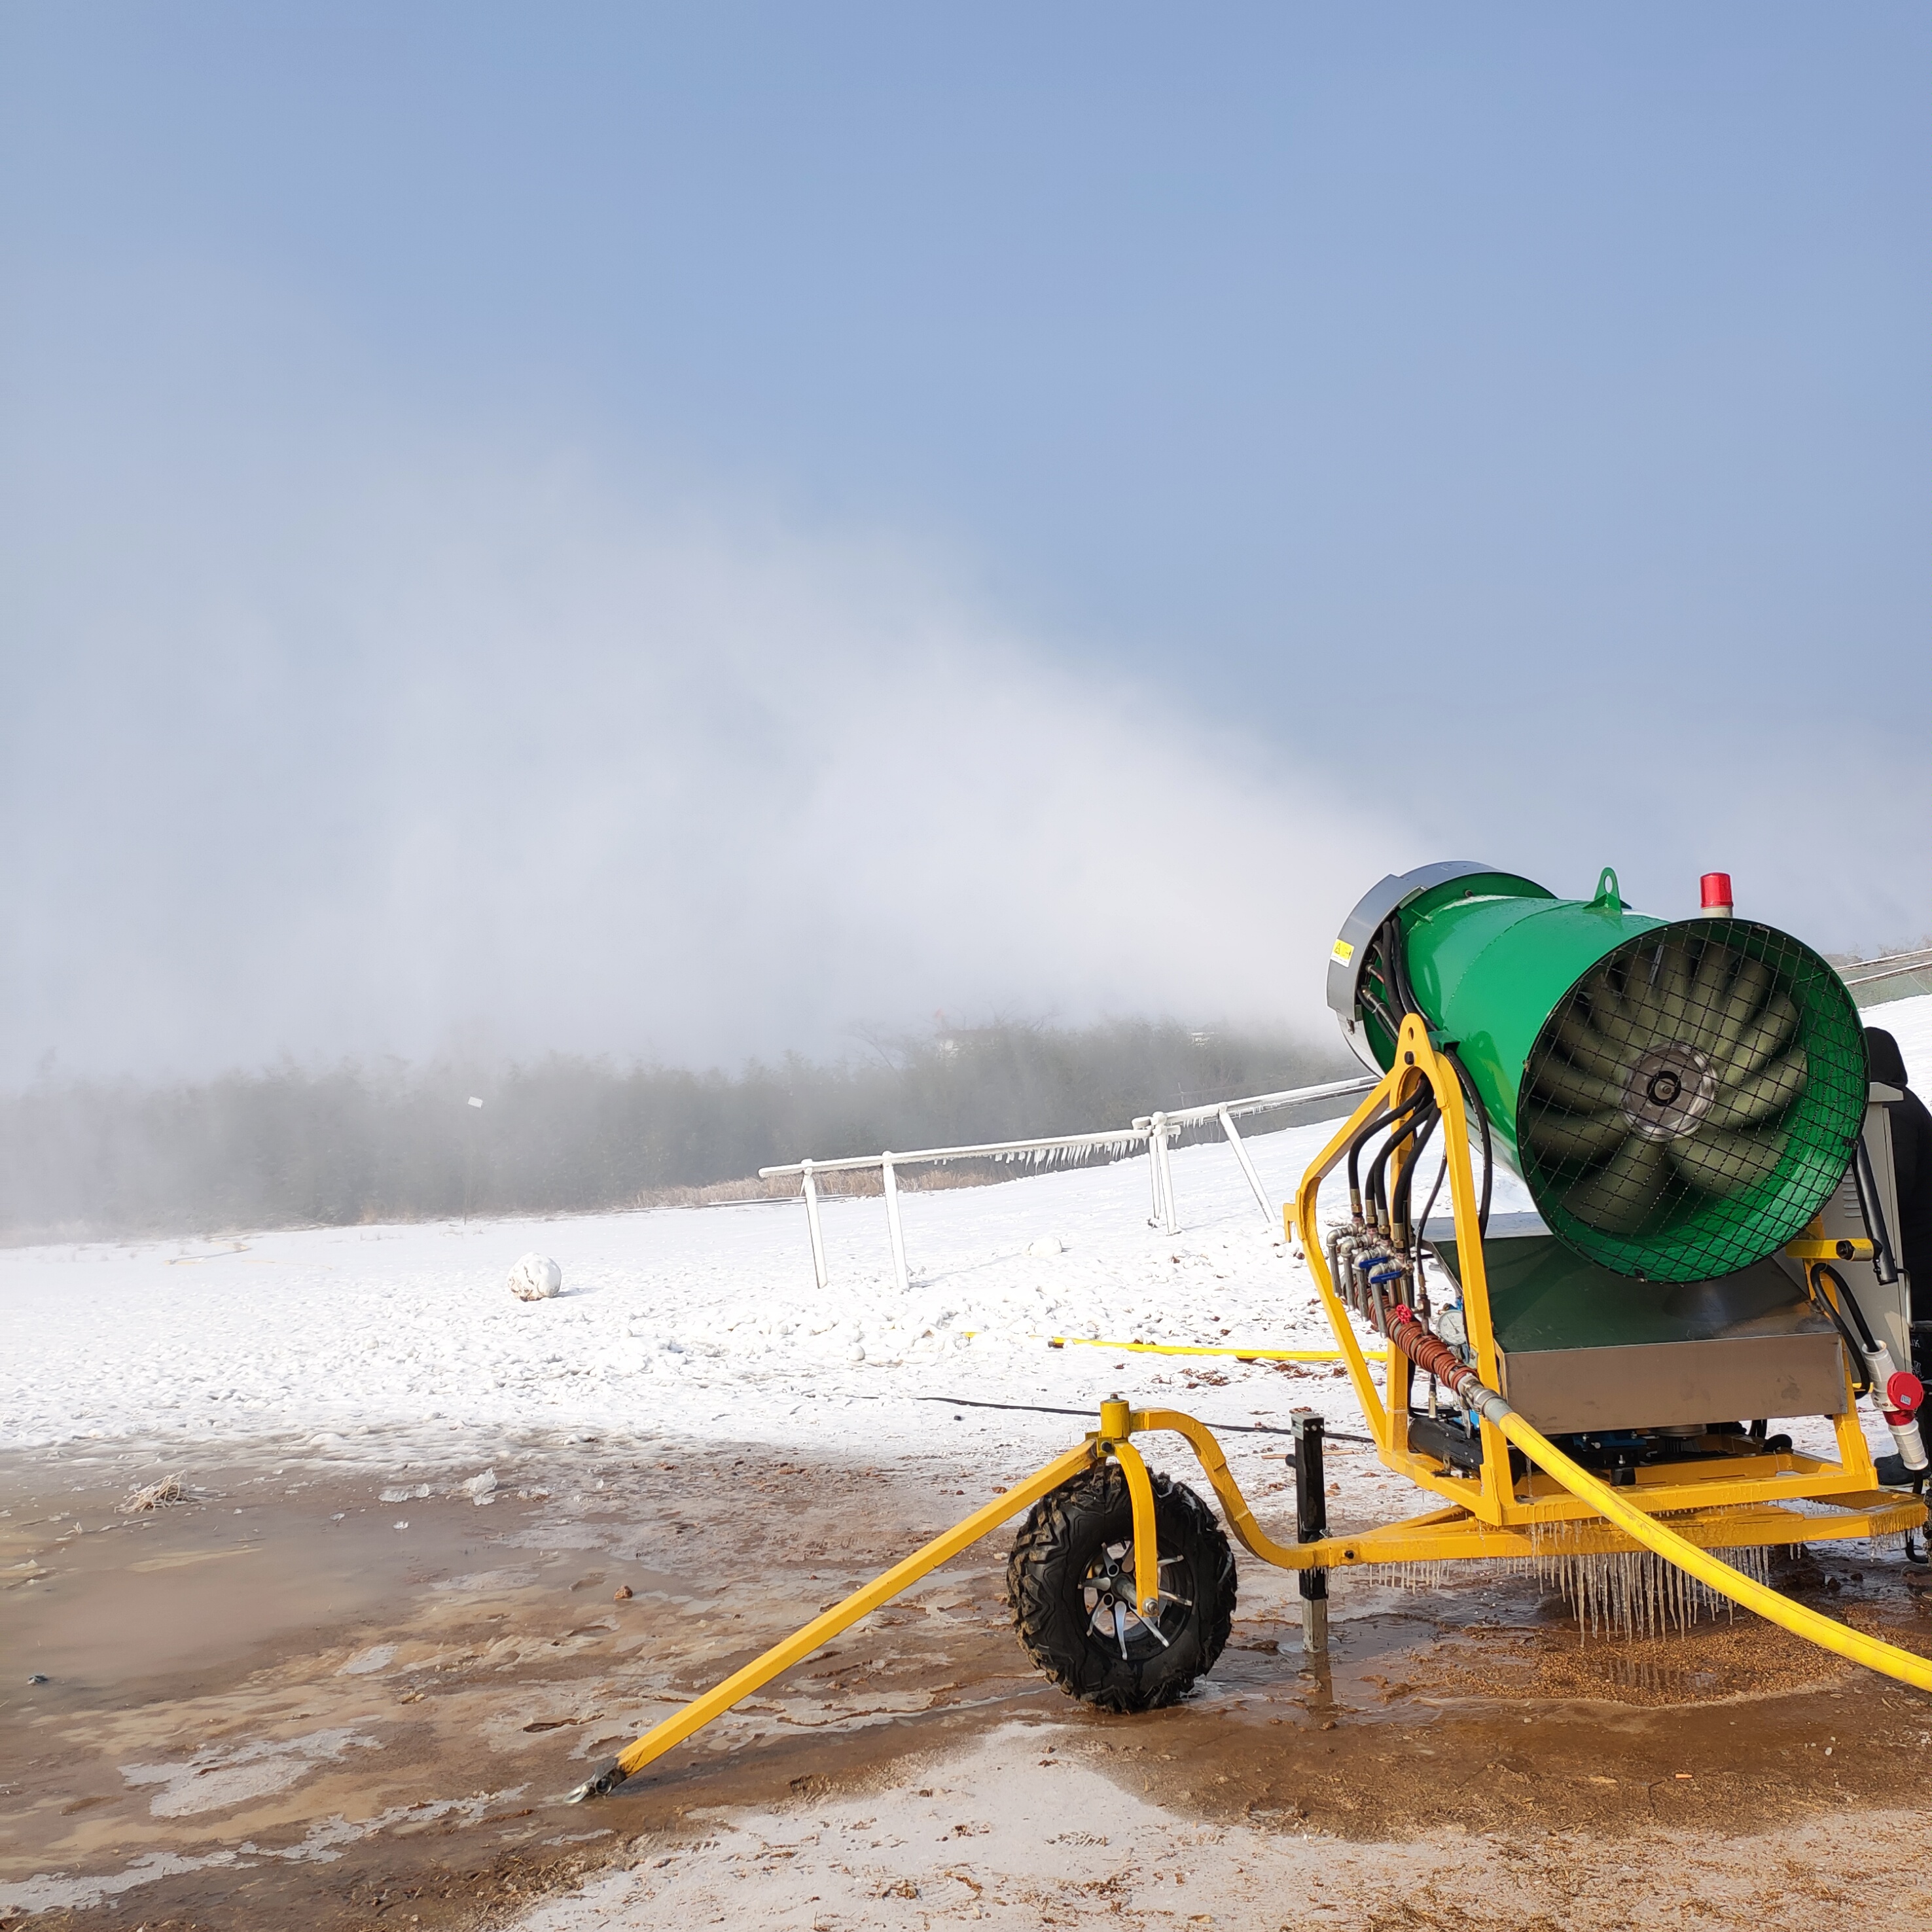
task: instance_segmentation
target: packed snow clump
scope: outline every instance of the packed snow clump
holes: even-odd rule
[[[533,1252],[524,1256],[510,1274],[508,1285],[512,1293],[521,1300],[532,1301],[554,1298],[561,1293],[562,1271],[556,1260]]]

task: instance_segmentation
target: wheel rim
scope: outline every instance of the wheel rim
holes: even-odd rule
[[[1142,1617],[1136,1606],[1133,1544],[1130,1539],[1103,1544],[1087,1568],[1082,1586],[1089,1636],[1128,1662],[1138,1661],[1167,1648],[1180,1632],[1195,1605],[1191,1568],[1184,1558],[1176,1555],[1158,1558],[1160,1606],[1154,1618]]]

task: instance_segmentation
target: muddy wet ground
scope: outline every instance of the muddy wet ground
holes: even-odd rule
[[[984,1463],[938,1454],[918,1466],[786,1462],[768,1451],[533,1441],[495,1460],[494,1490],[471,1465],[330,1466],[290,1456],[160,1466],[118,1447],[14,1457],[0,1466],[0,1925],[216,1928],[504,1925],[586,1883],[555,1923],[934,1924],[961,1917],[1187,1923],[1482,1924],[1644,1923],[1636,1906],[1589,1916],[1562,1876],[1609,1868],[1654,1887],[1659,1923],[1784,1922],[1763,1892],[1768,1845],[1792,1852],[1778,1888],[1802,1924],[1830,1923],[1833,1886],[1928,1904],[1912,1872],[1932,1844],[1932,1702],[1745,1617],[1641,1643],[1591,1640],[1528,1580],[1487,1576],[1406,1598],[1359,1576],[1340,1580],[1329,1666],[1304,1669],[1292,1582],[1244,1558],[1233,1642],[1202,1695],[1151,1718],[1112,1719],[1072,1705],[1029,1671],[1005,1621],[1003,1536],[962,1558],[599,1805],[561,1802],[590,1766],[977,1502],[989,1487]],[[1892,1556],[1853,1546],[1787,1565],[1781,1586],[1892,1641],[1932,1653],[1932,1624]],[[1431,1867],[1508,1865],[1510,1882],[1436,1900],[1384,1880],[1412,1840]],[[129,1491],[172,1470],[190,1499],[125,1515]],[[1270,1844],[1288,1862],[1250,1896],[1230,1874],[1264,1874]]]

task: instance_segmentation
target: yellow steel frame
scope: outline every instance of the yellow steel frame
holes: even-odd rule
[[[1493,1390],[1502,1388],[1461,1091],[1454,1072],[1413,1015],[1402,1023],[1393,1069],[1366,1096],[1308,1170],[1284,1218],[1300,1240],[1354,1392],[1384,1464],[1442,1498],[1446,1507],[1358,1534],[1280,1544],[1261,1529],[1210,1430],[1192,1417],[1167,1408],[1134,1409],[1119,1398],[1101,1404],[1099,1430],[635,1740],[608,1772],[574,1794],[589,1796],[636,1772],[869,1613],[1100,1460],[1118,1463],[1128,1485],[1132,1514],[1136,1595],[1144,1614],[1158,1612],[1158,1543],[1151,1478],[1132,1437],[1160,1431],[1180,1434],[1198,1460],[1238,1542],[1256,1559],[1295,1572],[1386,1564],[1620,1553],[1647,1546],[1606,1513],[1622,1514],[1653,1542],[1646,1517],[1698,1550],[1772,1546],[1904,1533],[1926,1522],[1924,1502],[1882,1490],[1860,1426],[1848,1368],[1844,1410],[1835,1420],[1838,1462],[1786,1451],[1639,1468],[1630,1486],[1607,1492],[1538,1436],[1539,1454],[1568,1467],[1574,1485],[1598,1492],[1592,1503],[1536,1466],[1515,1476],[1502,1428],[1483,1419],[1481,1473],[1467,1477],[1409,1447],[1406,1433],[1413,1366],[1396,1348],[1387,1350],[1385,1400],[1329,1273],[1316,1217],[1320,1186],[1380,1107],[1400,1108],[1426,1082],[1441,1110],[1467,1331],[1480,1380]],[[1718,1587],[1749,1592],[1767,1615],[1784,1608],[1824,1626],[1811,1636],[1916,1682],[1924,1662],[1837,1629],[1719,1564]],[[1406,1140],[1392,1157],[1393,1179],[1414,1156]],[[1829,1504],[1830,1515],[1800,1514],[1791,1503]]]
[[[1136,1410],[1118,1399],[1102,1404],[1099,1431],[998,1497],[636,1739],[619,1756],[611,1772],[580,1787],[574,1796],[589,1796],[634,1774],[896,1596],[1101,1459],[1117,1462],[1127,1480],[1132,1513],[1137,1598],[1150,1615],[1158,1607],[1158,1540],[1151,1478],[1130,1436],[1167,1430],[1181,1435],[1197,1457],[1239,1544],[1255,1558],[1289,1571],[1384,1564],[1610,1553],[1640,1548],[1634,1538],[1598,1516],[1543,1529],[1540,1518],[1522,1525],[1492,1526],[1458,1505],[1358,1534],[1282,1544],[1261,1529],[1210,1430],[1184,1412],[1160,1408]],[[1775,1545],[1901,1533],[1924,1523],[1927,1510],[1918,1499],[1876,1490],[1834,1496],[1837,1511],[1831,1517],[1804,1516],[1769,1501],[1742,1503],[1706,1496],[1673,1509],[1669,1527],[1688,1541],[1703,1549]],[[1655,1509],[1661,1486],[1630,1493],[1647,1510]],[[1790,1456],[1763,1460],[1826,1469],[1833,1466]]]
[[[1316,1217],[1321,1183],[1343,1159],[1349,1142],[1384,1106],[1400,1107],[1426,1083],[1439,1107],[1458,1248],[1465,1323],[1479,1377],[1491,1389],[1502,1387],[1481,1244],[1474,1236],[1478,1208],[1462,1095],[1454,1070],[1432,1045],[1423,1022],[1412,1014],[1402,1022],[1391,1071],[1372,1089],[1308,1170],[1286,1214],[1291,1234],[1298,1230],[1311,1274],[1381,1460],[1390,1468],[1443,1498],[1491,1530],[1598,1521],[1593,1509],[1538,1470],[1513,1478],[1506,1442],[1495,1422],[1482,1421],[1482,1472],[1466,1476],[1410,1448],[1406,1437],[1413,1367],[1398,1352],[1390,1351],[1386,1401],[1372,1380],[1367,1360],[1327,1265]],[[1834,1420],[1837,1462],[1791,1454],[1657,1466],[1638,1471],[1631,1499],[1648,1513],[1760,1506],[1796,1501],[1837,1502],[1858,1514],[1880,1486],[1859,1420],[1848,1367],[1843,1410]],[[1398,1176],[1414,1153],[1406,1140],[1390,1164]],[[1822,1533],[1808,1519],[1803,1539],[1813,1540]]]

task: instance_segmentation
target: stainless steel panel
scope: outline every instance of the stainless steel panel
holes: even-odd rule
[[[1546,1432],[1592,1432],[1841,1413],[1846,1404],[1842,1350],[1833,1334],[1802,1332],[1685,1342],[1512,1352],[1501,1357],[1503,1394],[1534,1426]]]
[[[1876,1336],[1887,1344],[1898,1366],[1910,1366],[1910,1279],[1901,1267],[1897,1283],[1881,1285],[1870,1262],[1859,1261],[1835,1264]],[[1867,1108],[1864,1133],[1883,1214],[1894,1247],[1898,1240],[1898,1209],[1889,1115],[1884,1105],[1874,1100]],[[1820,1219],[1826,1238],[1862,1238],[1866,1232],[1855,1184],[1850,1173],[1820,1210]],[[1780,1257],[1788,1274],[1796,1281],[1803,1281],[1803,1265]],[[1874,1094],[1896,1090],[1874,1087]]]

